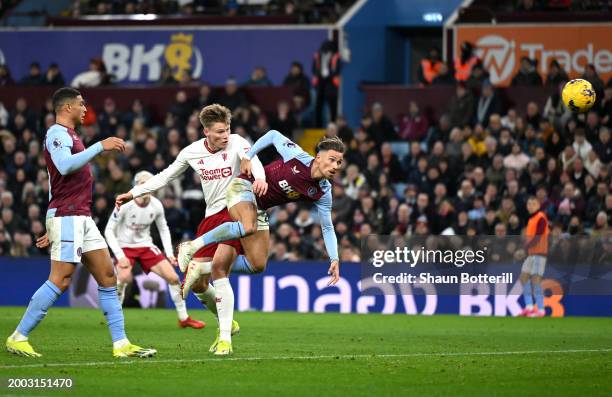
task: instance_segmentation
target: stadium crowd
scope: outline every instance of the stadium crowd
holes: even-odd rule
[[[360,125],[350,127],[341,115],[327,125],[326,135],[339,135],[347,145],[346,168],[333,185],[334,222],[341,247],[341,260],[359,260],[360,237],[373,233],[400,235],[447,234],[466,235],[518,235],[527,221],[526,199],[530,194],[538,197],[553,226],[553,233],[572,235],[609,235],[612,212],[611,172],[612,81],[601,85],[597,104],[587,114],[575,115],[565,109],[557,93],[551,96],[542,110],[534,101],[524,109],[502,109],[494,87],[489,83],[481,67],[471,70],[468,78],[458,83],[448,111],[436,121],[425,118],[416,102],[406,103],[406,115],[394,122],[386,115],[382,104],[376,103],[363,115]],[[89,109],[81,133],[86,147],[109,136],[119,136],[127,141],[125,154],[99,156],[94,163],[95,183],[93,216],[100,228],[104,227],[112,210],[115,196],[131,189],[133,174],[144,169],[156,173],[168,166],[183,147],[203,137],[197,114],[208,103],[221,103],[233,111],[232,131],[253,141],[272,128],[290,136],[304,127],[313,126],[314,114],[310,101],[308,81],[301,68],[293,65],[284,83],[295,86],[294,100],[280,101],[276,113],[266,114],[246,99],[236,81],[229,79],[221,95],[213,96],[210,85],[202,84],[197,97],[190,98],[178,87],[174,103],[167,111],[163,123],[156,123],[141,101],[136,99],[129,109],[118,109],[113,98],[107,98],[102,109]],[[55,122],[49,99],[43,109],[33,109],[23,97],[14,104],[0,104],[0,255],[24,256],[46,254],[34,247],[35,238],[44,233],[44,221],[48,197],[48,178],[41,146],[46,129]],[[320,229],[310,207],[290,204],[270,213],[272,260],[318,259],[325,257]],[[192,236],[204,213],[203,196],[197,174],[190,172],[158,194],[164,205],[174,244]],[[271,148],[260,155],[264,164],[275,158],[275,151]]]
[[[354,0],[333,1],[327,0],[308,0],[304,1],[286,0],[243,1],[235,0],[142,0],[90,0],[86,1],[74,0],[70,9],[65,13],[73,17],[79,17],[83,15],[120,15],[149,14],[183,16],[203,15],[218,16],[281,16],[293,18],[297,23],[333,23],[351,6]]]

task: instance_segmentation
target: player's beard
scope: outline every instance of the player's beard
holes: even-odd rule
[[[75,128],[76,128],[82,125],[82,117],[84,120],[85,115],[84,114],[80,114],[73,120],[74,122]]]

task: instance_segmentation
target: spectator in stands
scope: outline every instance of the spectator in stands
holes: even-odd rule
[[[106,85],[110,83],[110,77],[107,73],[105,63],[99,58],[94,58],[90,60],[90,61],[88,70],[77,75],[71,82],[71,86],[76,88],[83,87],[95,87],[103,85]]]
[[[540,124],[542,118],[540,113],[538,103],[531,101],[527,104],[525,120],[526,125],[525,128],[532,127],[535,129],[539,128]]]
[[[200,109],[213,103],[214,103],[214,99],[212,93],[211,85],[207,83],[203,83],[199,89],[199,95],[196,102],[196,109]]]
[[[438,72],[437,76],[432,80],[432,85],[456,85],[456,80],[452,71],[448,64],[443,62],[440,66]]]
[[[137,118],[142,120],[145,126],[151,126],[151,116],[148,110],[144,106],[140,99],[136,98],[132,103],[131,109],[125,113],[123,117],[122,122],[128,130],[131,129],[134,121]]]
[[[352,198],[347,195],[346,196],[344,184],[333,183],[333,195],[332,210],[336,215],[338,219],[343,220],[347,219],[348,217],[353,211],[354,202]]]
[[[45,84],[53,86],[65,86],[65,81],[57,63],[51,63],[45,75]]]
[[[303,98],[306,106],[310,105],[310,83],[308,77],[304,73],[302,64],[300,62],[294,61],[291,65],[289,72],[283,81],[283,85],[286,86],[292,87],[294,96],[299,96]]]
[[[480,95],[482,88],[484,84],[489,82],[489,74],[484,68],[483,63],[476,63],[472,69],[469,77],[466,81],[466,88],[476,96]]]
[[[561,222],[565,226],[567,226],[572,216],[582,216],[584,209],[584,201],[579,190],[570,182],[566,182],[564,186],[562,192],[557,208],[557,221]]]
[[[236,80],[232,76],[226,80],[223,94],[219,97],[217,102],[222,105],[228,108],[233,112],[242,107],[247,105],[248,103],[244,94],[240,91]]]
[[[582,78],[588,81],[592,84],[594,90],[595,90],[597,98],[597,102],[599,102],[603,96],[604,88],[604,84],[602,80],[599,76],[593,64],[587,64],[584,71]]]
[[[379,147],[384,142],[397,141],[399,138],[395,129],[395,127],[388,117],[384,113],[384,109],[382,104],[375,102],[371,108],[371,124],[367,128],[367,132],[370,138],[376,142]]]
[[[174,85],[178,84],[178,80],[174,77],[174,74],[172,68],[167,64],[165,64],[162,68],[161,75],[159,80],[159,84],[164,85]]]
[[[451,125],[461,127],[469,125],[472,120],[474,112],[474,96],[467,90],[464,82],[460,81],[457,85],[456,90],[456,94],[451,101],[449,112]]]
[[[121,114],[117,110],[115,102],[112,98],[109,97],[104,100],[104,107],[98,114],[98,124],[100,128],[100,135],[101,139],[111,136],[115,136],[119,123],[122,118]]]
[[[438,76],[440,69],[443,63],[440,58],[440,52],[438,48],[433,47],[429,51],[428,57],[422,59],[419,64],[417,72],[418,80],[422,86],[428,85],[432,84],[433,80]]]
[[[10,70],[7,65],[3,64],[0,64],[0,86],[4,86],[13,85],[14,81],[12,77],[11,78],[11,74]]]
[[[553,126],[557,130],[561,130],[563,125],[567,123],[572,116],[571,112],[564,105],[561,97],[561,93],[565,83],[561,82],[558,86],[558,90],[549,97],[548,98],[545,104],[543,113],[543,117],[549,121]]]
[[[569,80],[569,78],[566,72],[560,65],[556,59],[551,59],[549,66],[549,71],[547,75],[545,85],[548,86],[558,86],[561,84],[563,84]]]
[[[277,106],[277,111],[275,115],[271,118],[270,127],[273,129],[280,131],[285,135],[289,137],[293,137],[293,132],[297,126],[297,123],[290,109],[288,102],[284,101],[280,101]]]
[[[37,62],[31,62],[28,75],[24,76],[19,82],[20,85],[31,86],[37,86],[45,84],[45,79],[41,72],[40,64]]]
[[[595,143],[593,148],[600,160],[605,164],[609,164],[612,160],[612,144],[610,141],[611,135],[610,130],[606,127],[600,128],[598,139]]]
[[[526,56],[521,57],[521,65],[519,70],[512,80],[511,83],[512,86],[542,86],[542,80],[536,69],[536,61],[532,60]]]
[[[389,176],[390,183],[395,183],[400,182],[403,178],[401,166],[397,156],[393,153],[392,148],[390,143],[386,142],[382,144],[380,154],[381,152],[381,164],[383,172]]]
[[[175,118],[178,126],[185,126],[189,120],[189,116],[190,117],[193,110],[193,106],[188,97],[186,91],[180,89],[176,94],[175,101],[170,108],[169,111]]]
[[[422,141],[426,135],[429,127],[429,123],[426,117],[421,114],[418,104],[414,101],[410,101],[409,106],[409,113],[400,120],[399,129],[399,138],[409,141]]]
[[[586,139],[585,131],[584,128],[577,128],[574,135],[573,149],[580,158],[584,160],[587,159],[588,154],[592,149],[592,145]]]
[[[465,82],[469,77],[471,75],[472,69],[476,64],[480,63],[480,59],[474,54],[474,45],[471,43],[466,41],[461,44],[461,48],[460,55],[456,57],[454,61],[455,79],[459,82]]]
[[[493,86],[489,81],[485,81],[482,85],[481,94],[477,101],[475,115],[475,123],[480,124],[484,127],[487,127],[490,119],[493,114],[498,114],[501,108],[501,104]]]
[[[345,189],[346,195],[355,201],[357,199],[359,190],[366,182],[366,178],[359,172],[359,168],[354,165],[349,165],[346,170],[346,175],[344,179],[343,177],[342,183]]]
[[[607,128],[612,128],[612,79],[611,77],[604,91],[604,95],[598,107],[599,111],[599,116],[600,114],[602,125],[609,127]]]
[[[245,86],[268,87],[273,85],[271,81],[268,79],[266,69],[260,66],[255,67],[250,76],[243,84]]]
[[[337,104],[338,90],[340,79],[340,73],[341,65],[340,56],[337,47],[337,43],[331,40],[326,40],[321,46],[319,50],[313,56],[312,72],[313,86],[316,91],[315,118],[316,126],[319,127],[323,126],[323,109],[326,102],[328,106],[330,117],[330,121],[335,121],[337,113]]]
[[[521,150],[519,143],[515,142],[512,146],[512,152],[505,157],[503,163],[504,167],[514,169],[518,171],[522,171],[526,167],[529,162],[529,157],[523,152]]]
[[[17,137],[23,137],[24,129],[35,130],[37,127],[37,122],[35,112],[28,104],[27,100],[23,97],[19,97],[16,101],[14,111],[11,113],[8,124],[9,129],[16,133]]]
[[[343,115],[338,115],[336,120],[336,124],[338,129],[338,135],[342,140],[342,141],[346,143],[350,143],[354,138],[353,130],[349,126],[346,119]]]

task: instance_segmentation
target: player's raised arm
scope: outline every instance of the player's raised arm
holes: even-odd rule
[[[251,159],[262,150],[273,144],[275,148],[282,157],[285,162],[293,158],[303,159],[306,161],[312,160],[312,157],[309,155],[299,146],[286,137],[277,130],[271,130],[257,140],[245,157],[246,159]]]
[[[315,204],[318,210],[324,243],[331,262],[328,272],[331,277],[329,285],[333,285],[337,283],[339,279],[339,265],[338,246],[335,231],[331,217],[332,199],[331,186],[326,192]]]
[[[123,204],[131,200],[144,194],[154,192],[167,185],[178,176],[182,175],[189,166],[189,164],[182,151],[181,151],[174,162],[165,169],[152,177],[142,184],[137,185],[128,192],[118,195],[115,202],[115,207],[118,208]]]
[[[85,150],[78,153],[72,154],[73,141],[66,128],[60,125],[52,126],[46,136],[45,144],[48,151],[55,166],[61,175],[65,176],[78,170],[84,166],[96,156],[104,151],[109,151],[114,150],[119,151],[123,151],[125,147],[124,141],[119,138],[108,138],[91,146]]]

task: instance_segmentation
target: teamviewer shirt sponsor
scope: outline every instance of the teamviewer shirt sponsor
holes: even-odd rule
[[[228,145],[224,150],[214,151],[208,145],[206,139],[202,139],[193,143],[181,150],[175,161],[166,169],[143,184],[135,187],[130,191],[135,197],[145,193],[152,192],[164,186],[172,180],[180,175],[190,166],[199,176],[206,204],[206,217],[216,214],[226,207],[226,194],[231,180],[239,174],[240,168],[240,161],[250,149],[250,144],[243,138],[236,134],[231,134]],[[265,178],[263,167],[257,158],[253,158],[253,174]]]

